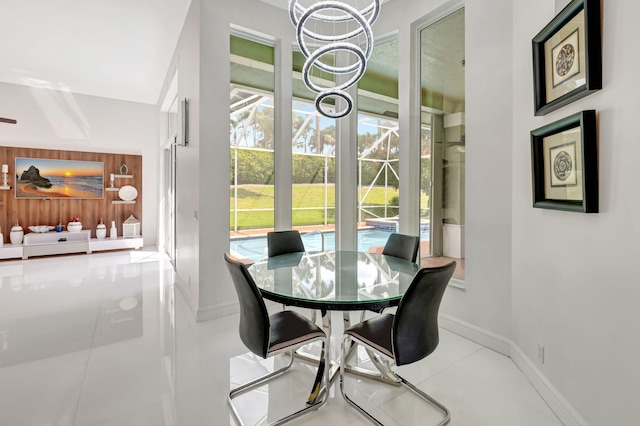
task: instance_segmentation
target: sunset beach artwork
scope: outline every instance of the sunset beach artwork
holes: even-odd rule
[[[100,199],[104,197],[104,163],[92,161],[62,160],[16,157],[15,197],[19,199],[34,198],[87,199]]]

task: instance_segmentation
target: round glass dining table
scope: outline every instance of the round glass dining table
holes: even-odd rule
[[[322,313],[322,324],[327,336],[331,336],[331,318],[330,311],[343,311],[343,323],[346,330],[350,325],[349,311],[375,311],[379,312],[388,307],[397,306],[419,268],[415,263],[391,256],[365,252],[341,251],[318,252],[292,253],[277,256],[252,264],[248,270],[264,298],[287,305],[318,310]],[[352,365],[345,365],[345,371],[399,386],[398,381],[386,366],[367,350],[370,358],[378,373]],[[318,375],[312,389],[316,389],[326,364],[336,369],[331,375],[331,383],[336,379],[338,371],[337,363],[296,352],[295,356],[311,362],[319,363]],[[314,403],[324,389],[319,393],[311,392],[308,402]],[[329,338],[326,351],[321,351],[328,357],[329,352]],[[348,359],[353,351],[349,351]]]
[[[291,253],[277,256],[252,264],[248,269],[264,298],[287,305],[320,310],[324,312],[334,310],[342,311],[361,310],[380,311],[386,307],[397,306],[413,277],[419,268],[415,263],[391,256],[365,252],[343,251],[325,251],[319,252]]]

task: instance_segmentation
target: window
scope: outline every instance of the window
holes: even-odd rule
[[[358,83],[358,117],[357,124],[358,146],[358,219],[358,250],[372,250],[381,249],[390,233],[398,231],[399,221],[399,167],[398,82],[398,41],[394,39],[378,42],[374,48],[364,76]]]
[[[274,92],[274,47],[259,42],[232,35],[231,41],[230,122],[230,186],[231,191],[230,208],[231,214],[230,229],[232,238],[241,242],[255,229],[260,229],[263,234],[274,228]],[[251,250],[259,259],[266,250],[266,240],[260,244],[251,244]],[[233,244],[231,250],[238,256]],[[240,256],[247,256],[246,252]]]
[[[423,260],[427,256],[442,256],[456,259],[459,265],[454,277],[464,279],[465,176],[465,142],[464,19],[464,9],[462,8],[421,30],[420,37],[421,59],[421,228],[428,224],[430,232],[422,234],[424,243],[420,247],[430,246],[430,253],[420,253]],[[429,241],[427,245],[424,236],[428,236]]]

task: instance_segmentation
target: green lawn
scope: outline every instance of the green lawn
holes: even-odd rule
[[[239,229],[267,228],[273,227],[274,185],[239,185],[238,190],[238,209],[272,209],[263,211],[239,212],[238,217]],[[292,203],[294,208],[311,207],[317,207],[317,210],[293,210],[293,226],[317,224],[324,224],[324,211],[325,189],[324,184],[294,184],[292,190],[293,198]],[[371,206],[381,206],[374,207],[375,213],[382,215],[385,198],[385,187],[374,187],[368,195],[365,204]],[[327,202],[329,207],[335,206],[335,186],[330,184],[327,188]],[[389,200],[398,195],[397,189],[389,188],[387,196]],[[334,223],[334,211],[331,207],[328,211],[328,223]],[[234,216],[232,211],[230,225],[230,230],[234,230]],[[389,216],[397,215],[397,209],[389,209]],[[234,207],[234,193],[232,187],[231,198],[231,207]],[[362,189],[362,194],[366,194],[366,189]]]

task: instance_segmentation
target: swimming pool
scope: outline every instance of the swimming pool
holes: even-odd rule
[[[231,251],[237,253],[254,261],[259,261],[267,258],[267,241],[266,236],[260,236],[256,237],[251,237],[235,239],[231,239],[230,246]],[[358,232],[358,251],[368,251],[370,247],[383,246],[392,232],[378,229],[360,229]],[[303,242],[307,251],[319,251],[323,250],[322,243],[322,236],[317,232],[309,234],[303,234]],[[335,250],[335,231],[327,231],[322,233],[324,237],[324,250]],[[427,232],[422,232],[421,239],[429,239],[428,229]]]

